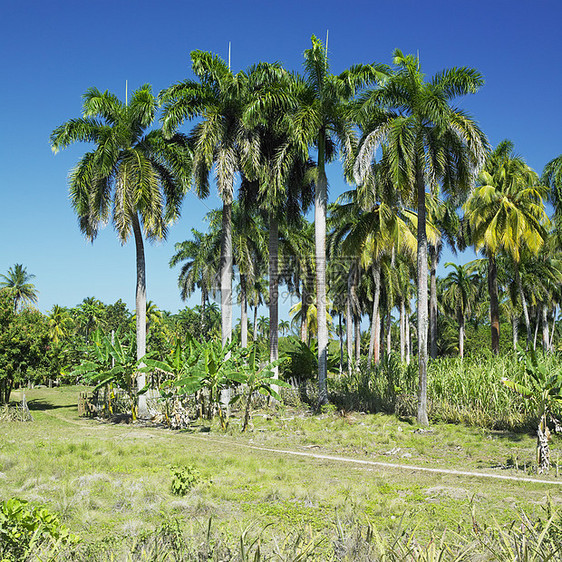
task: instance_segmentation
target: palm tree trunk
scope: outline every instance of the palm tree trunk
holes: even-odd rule
[[[553,342],[556,324],[556,323],[557,308],[555,304],[553,312],[553,319],[552,328],[550,333],[549,344],[549,348],[552,353],[554,351],[554,347]]]
[[[342,319],[342,315],[341,310],[338,315],[339,332],[340,348],[340,354],[339,371],[340,377],[341,377],[343,370],[344,355],[343,346],[343,332]]]
[[[404,362],[405,358],[405,305],[404,300],[402,297],[400,300],[400,318],[399,322],[400,328],[400,353],[401,361]]]
[[[241,310],[241,347],[245,349],[248,345],[248,324],[247,301],[247,291],[246,287],[247,283],[246,276],[245,274],[240,274],[240,288]]]
[[[258,305],[256,304],[254,308],[253,330],[253,342],[255,343],[257,339],[257,321]]]
[[[430,354],[431,358],[436,358],[438,353],[437,342],[437,317],[438,313],[437,302],[437,283],[436,278],[437,256],[437,252],[434,244],[429,244],[430,274],[430,302],[429,306],[430,328]]]
[[[499,303],[497,277],[497,268],[494,255],[490,254],[488,257],[488,285],[490,300],[490,312],[491,334],[491,340],[492,352],[497,355],[499,354],[500,333],[499,312]]]
[[[374,285],[373,306],[369,347],[367,365],[367,369],[371,368],[377,335],[378,330],[375,328],[379,313],[380,289],[381,272],[380,263],[377,259],[372,266],[372,272]]]
[[[223,202],[222,221],[221,262],[221,329],[222,345],[226,346],[231,339],[232,329],[232,287],[233,265],[232,236],[232,202],[228,200]]]
[[[303,343],[306,343],[308,338],[308,315],[309,299],[309,295],[304,282],[303,282],[302,286],[301,301],[301,319],[300,334],[300,338]]]
[[[519,318],[514,313],[512,316],[512,336],[513,348],[514,352],[517,348],[518,340],[518,334]]]
[[[389,356],[391,352],[392,334],[392,321],[391,306],[389,303],[387,310],[387,314],[386,337],[386,352]]]
[[[206,324],[206,306],[208,293],[205,284],[201,288],[201,320],[200,318],[201,335],[205,334]]]
[[[278,220],[271,214],[269,222],[269,299],[269,332],[270,354],[270,362],[278,360],[278,241]],[[278,367],[274,367],[274,378],[278,379]]]
[[[374,364],[377,365],[380,363],[380,352],[381,336],[380,338],[381,331],[381,327],[380,308],[376,314],[374,326],[374,334],[375,332],[374,341],[374,349],[373,356]]]
[[[514,269],[515,277],[523,311],[525,322],[527,334],[527,348],[528,350],[531,340],[531,328],[530,321],[526,299],[523,289],[520,275],[519,270],[518,263],[514,261]]]
[[[459,312],[458,314],[459,332],[459,354],[462,359],[464,356],[464,346],[465,324],[465,319],[463,315]]]
[[[545,353],[549,350],[549,338],[547,306],[545,303],[541,303],[542,315],[542,341],[543,349]]]
[[[536,344],[540,319],[541,314],[540,307],[538,307],[537,310],[536,322],[534,334],[533,345],[533,350],[536,350]]]
[[[417,421],[422,425],[429,426],[427,407],[427,374],[428,352],[427,344],[428,330],[428,266],[426,220],[425,191],[425,184],[421,164],[418,160],[416,174],[418,202],[417,208],[418,214],[418,221],[417,236],[418,240],[417,257],[418,284],[417,291],[417,316],[419,380]]]
[[[361,318],[359,315],[354,315],[355,337],[355,364],[357,371],[359,368],[360,359],[361,345],[361,328],[360,324]]]
[[[405,320],[405,343],[406,365],[410,365],[411,347],[410,321],[408,311],[406,311]]]
[[[146,273],[144,247],[142,233],[137,213],[132,214],[132,222],[136,251],[136,266],[137,270],[135,312],[136,310],[136,332],[137,360],[142,359],[146,353]],[[138,395],[137,413],[138,417],[142,419],[149,416],[146,398],[146,394]],[[137,375],[137,392],[143,389],[146,384],[146,374],[138,372]]]
[[[347,346],[348,368],[348,374],[351,376],[353,364],[353,328],[352,305],[352,294],[353,272],[353,265],[348,273],[348,292],[346,304],[346,342]]]
[[[325,131],[322,126],[318,138],[318,161],[317,180],[315,194],[315,247],[316,269],[316,290],[318,338],[318,368],[319,404],[324,404],[328,402],[327,387],[327,366],[328,336],[326,312],[326,225],[327,203],[327,180],[325,172]]]

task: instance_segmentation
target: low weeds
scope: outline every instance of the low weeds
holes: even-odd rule
[[[164,519],[154,531],[144,531],[135,538],[115,536],[108,540],[83,543],[61,544],[59,548],[46,551],[44,545],[34,544],[18,553],[18,558],[8,557],[2,560],[36,560],[101,562],[106,560],[143,561],[186,561],[199,560],[233,562],[291,561],[406,562],[453,562],[476,560],[532,562],[549,560],[554,562],[562,560],[560,514],[554,513],[545,521],[532,521],[523,513],[507,525],[495,524],[489,527],[481,523],[472,515],[472,532],[464,535],[448,529],[422,540],[414,530],[404,528],[404,515],[391,530],[382,531],[370,521],[357,522],[350,527],[339,521],[317,533],[305,524],[285,535],[275,533],[271,526],[254,523],[236,533],[221,528],[210,518],[201,523],[187,523],[178,518]]]

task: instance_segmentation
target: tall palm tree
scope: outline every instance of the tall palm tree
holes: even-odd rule
[[[301,144],[314,145],[317,152],[317,173],[314,206],[315,227],[316,303],[326,303],[326,229],[327,207],[327,181],[325,165],[331,158],[337,145],[347,161],[345,169],[350,170],[350,158],[354,150],[355,138],[349,105],[359,91],[367,85],[383,78],[386,74],[386,68],[382,66],[368,65],[355,65],[337,76],[330,73],[327,48],[313,35],[311,48],[304,51],[304,86],[295,120],[297,133],[303,132]],[[319,403],[327,402],[327,370],[328,330],[326,314],[326,306],[318,306],[318,365]]]
[[[31,280],[35,278],[35,274],[28,274],[26,268],[21,264],[15,264],[13,268],[9,268],[7,275],[0,274],[0,278],[4,279],[0,283],[0,290],[7,292],[13,300],[14,304],[14,312],[17,312],[19,305],[27,303],[36,303],[38,292]]]
[[[82,117],[70,120],[55,129],[49,138],[54,152],[76,142],[86,142],[95,144],[95,149],[86,153],[70,174],[70,199],[79,219],[80,228],[89,240],[94,241],[100,227],[111,217],[121,244],[126,243],[132,232],[135,240],[137,277],[136,290],[136,329],[137,359],[142,358],[146,352],[146,273],[143,237],[153,240],[166,238],[168,225],[178,217],[181,200],[187,188],[186,172],[189,168],[189,155],[184,137],[177,135],[167,140],[159,129],[147,131],[154,121],[158,105],[149,85],[144,85],[133,93],[130,101],[121,102],[115,95],[91,87],[84,95]],[[139,416],[144,417],[148,414],[144,397],[139,398]],[[139,373],[137,377],[138,389],[144,388],[145,375]]]
[[[537,174],[525,164],[524,160],[514,154],[513,143],[504,139],[488,157],[484,167],[478,176],[477,187],[464,205],[465,214],[470,224],[472,240],[477,251],[483,250],[488,260],[488,279],[490,294],[490,306],[492,338],[492,349],[494,353],[499,353],[499,320],[496,257],[501,250],[513,259],[515,279],[518,287],[527,330],[527,344],[531,339],[531,330],[528,310],[519,272],[520,255],[523,250],[527,250],[535,256],[543,244],[549,222],[544,206],[543,199],[547,194],[547,188],[539,182]]]
[[[243,124],[244,111],[252,98],[248,73],[242,71],[234,74],[226,63],[219,57],[210,53],[196,50],[191,53],[192,70],[199,81],[187,80],[171,86],[160,93],[160,97],[163,102],[163,130],[169,136],[186,120],[199,119],[190,135],[193,152],[193,176],[199,195],[205,197],[209,192],[209,174],[214,170],[216,186],[223,203],[222,214],[221,264],[220,269],[222,340],[223,345],[230,341],[232,332],[232,290],[233,268],[232,231],[232,207],[234,196],[234,178],[244,165],[244,161],[252,156],[251,145],[251,131]]]
[[[477,276],[471,269],[469,265],[459,265],[449,262],[444,266],[454,268],[443,281],[443,297],[444,304],[456,314],[457,318],[459,333],[459,354],[461,358],[464,356],[464,346],[465,324],[466,317],[471,313],[471,309],[478,290]]]
[[[426,187],[435,190],[440,183],[445,194],[468,190],[473,182],[474,172],[482,165],[487,149],[487,140],[475,122],[465,113],[450,104],[457,97],[476,92],[483,83],[482,77],[476,70],[468,68],[454,68],[442,71],[427,82],[421,70],[419,59],[412,55],[404,55],[398,48],[394,53],[395,71],[386,82],[363,97],[360,116],[364,133],[355,166],[355,174],[359,182],[366,174],[377,150],[382,144],[386,146],[383,156],[395,187],[402,192],[403,200],[415,203],[417,208],[418,334],[419,389],[417,422],[427,425],[428,297],[427,293],[428,275],[428,245],[426,227]]]
[[[295,226],[312,201],[312,180],[311,176],[312,162],[302,152],[292,133],[292,113],[295,108],[297,90],[301,85],[299,79],[278,66],[261,63],[250,74],[254,99],[245,110],[246,122],[256,135],[256,159],[246,168],[240,191],[245,207],[260,209],[269,229],[268,258],[270,336],[270,362],[278,360],[279,285],[284,279],[280,274],[279,247],[280,241],[287,229]],[[278,367],[274,367],[274,377],[278,377]]]

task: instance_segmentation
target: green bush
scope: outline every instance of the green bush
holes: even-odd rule
[[[11,498],[0,503],[0,554],[2,562],[17,561],[25,560],[31,553],[40,551],[48,554],[47,559],[51,559],[60,548],[77,543],[79,539],[68,530],[60,521],[58,517],[42,506],[33,506],[26,501],[15,498]]]

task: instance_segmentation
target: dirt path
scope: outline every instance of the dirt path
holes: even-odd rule
[[[255,446],[237,442],[220,440],[202,437],[186,434],[187,437],[201,441],[210,442],[224,446],[233,446],[284,455],[304,457],[343,463],[349,463],[364,466],[395,469],[413,472],[421,472],[480,478],[492,479],[539,484],[543,484],[555,486],[562,486],[562,481],[546,480],[528,477],[521,477],[487,473],[456,470],[452,469],[423,467],[411,465],[367,460],[306,452]]]

